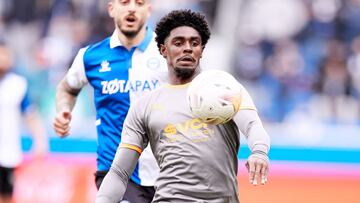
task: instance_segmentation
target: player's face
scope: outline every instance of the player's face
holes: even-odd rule
[[[10,69],[12,64],[12,60],[11,55],[9,51],[6,47],[0,46],[0,76],[4,75]]]
[[[196,70],[199,65],[200,58],[202,57],[203,48],[200,35],[197,30],[191,27],[187,26],[183,26],[175,28],[171,31],[169,36],[166,39],[164,45],[161,46],[161,53],[167,60],[169,67],[173,68],[176,75],[178,77],[185,79],[189,78],[193,76]]]
[[[150,15],[150,9],[151,11],[149,0],[111,0],[108,4],[108,11],[110,16],[114,19],[115,25],[125,36],[130,37],[135,37],[143,27],[147,19]]]

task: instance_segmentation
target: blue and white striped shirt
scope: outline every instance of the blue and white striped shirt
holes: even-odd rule
[[[88,83],[94,88],[94,101],[96,109],[97,118],[96,122],[98,138],[97,161],[97,167],[99,171],[104,171],[109,170],[121,139],[121,135],[123,127],[123,123],[131,103],[141,96],[157,88],[162,84],[167,81],[167,68],[166,61],[160,54],[155,41],[155,35],[151,29],[147,28],[146,34],[144,39],[139,45],[134,47],[129,50],[122,46],[117,34],[117,29],[112,36],[96,44],[80,49],[66,77],[69,84],[72,88],[81,88]],[[158,167],[149,146],[140,157],[138,164],[133,173],[131,179],[138,184],[146,186],[152,186],[158,175]]]

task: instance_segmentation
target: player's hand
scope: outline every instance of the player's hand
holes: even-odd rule
[[[53,123],[53,127],[56,133],[59,137],[66,137],[68,134],[69,136],[70,126],[71,117],[72,117],[70,110],[64,110],[59,112],[58,112],[54,119]]]
[[[257,185],[259,179],[260,181],[261,179],[261,184],[265,184],[267,181],[267,177],[269,169],[269,161],[267,155],[259,154],[255,153],[250,155],[245,165],[246,165],[247,168],[249,173],[249,180],[251,184],[256,185]]]

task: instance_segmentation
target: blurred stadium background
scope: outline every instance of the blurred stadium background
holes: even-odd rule
[[[224,69],[231,72],[239,79],[252,95],[272,140],[270,155],[272,165],[267,186],[254,187],[249,184],[243,163],[249,153],[244,140],[239,156],[240,161],[239,170],[240,198],[242,202],[249,203],[265,202],[274,203],[302,202],[311,203],[360,203],[360,0],[153,0],[153,15],[148,25],[153,26],[161,16],[172,9],[187,8],[204,12],[212,28],[212,37],[206,49],[202,64],[203,69]],[[65,139],[58,139],[51,128],[51,122],[55,113],[54,94],[56,85],[65,73],[79,48],[91,42],[95,42],[112,33],[113,25],[106,12],[106,0],[0,0],[0,37],[10,45],[16,57],[15,71],[27,77],[31,88],[31,96],[40,109],[49,136],[50,152],[44,160],[35,160],[29,152],[32,142],[27,130],[23,130],[23,148],[26,155],[23,165],[17,170],[15,198],[17,202],[92,202],[96,192],[93,181],[95,166],[96,137],[94,123],[95,119],[92,100],[92,92],[89,87],[82,92],[74,112],[71,135]]]

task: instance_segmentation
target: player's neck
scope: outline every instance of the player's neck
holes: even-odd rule
[[[177,75],[170,72],[168,73],[169,79],[169,83],[172,85],[181,85],[186,84],[192,81],[200,72],[200,71],[201,70],[197,69],[194,74],[190,77],[187,78],[179,77]]]
[[[131,37],[124,35],[120,30],[118,33],[118,37],[122,45],[128,49],[129,50],[133,47],[141,43],[143,40],[145,36],[146,32],[146,27],[144,26],[135,36]]]

